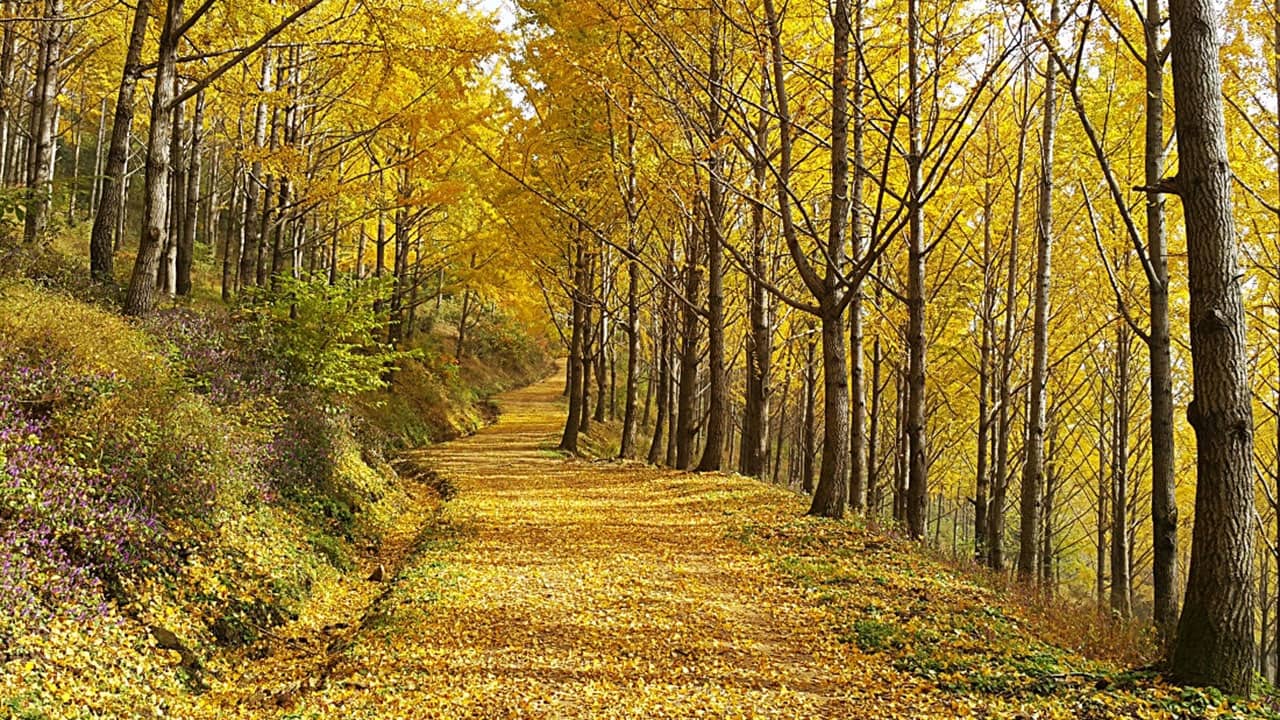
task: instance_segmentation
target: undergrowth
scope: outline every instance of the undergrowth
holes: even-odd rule
[[[335,577],[351,573],[405,505],[404,489],[390,462],[394,451],[446,436],[443,427],[471,428],[484,421],[482,394],[539,373],[546,361],[537,353],[517,364],[503,351],[503,368],[480,371],[484,357],[459,364],[432,350],[441,343],[427,336],[399,350],[382,345],[370,311],[375,287],[295,281],[229,309],[203,301],[169,305],[142,322],[116,315],[118,288],[85,283],[86,269],[58,241],[44,250],[22,248],[0,272],[0,468],[8,479],[0,488],[0,717],[169,717],[191,692],[201,692],[222,648],[251,646],[294,617],[311,595]],[[413,423],[434,413],[446,421],[417,431]]]
[[[895,668],[950,694],[977,716],[1068,718],[1280,718],[1280,701],[1268,686],[1251,699],[1229,697],[1211,690],[1177,687],[1166,682],[1149,662],[1153,649],[1148,639],[1133,641],[1125,624],[1106,642],[1066,644],[1062,638],[1102,637],[1101,621],[1079,619],[1082,609],[1042,598],[1019,597],[1004,588],[988,587],[922,552],[914,543],[880,529],[804,517],[744,525],[736,536],[767,558],[780,573],[802,587],[814,603],[825,609],[833,636],[866,654],[883,656]],[[1047,615],[1057,612],[1057,620],[1048,623]]]

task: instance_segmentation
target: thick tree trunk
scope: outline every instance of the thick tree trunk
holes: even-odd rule
[[[844,267],[849,214],[849,178],[848,135],[850,120],[848,96],[851,23],[849,0],[835,0],[831,6],[831,19],[833,28],[831,153],[828,234],[825,248],[827,268],[821,293],[815,293],[821,309],[820,321],[824,388],[822,461],[818,482],[809,511],[811,515],[835,518],[843,517],[849,494],[849,378],[846,367],[846,339],[844,321],[843,295],[838,284],[839,274]]]
[[[1172,656],[1172,675],[1181,682],[1211,685],[1230,692],[1245,694],[1251,689],[1255,651],[1253,584],[1253,427],[1246,333],[1232,204],[1232,178],[1227,151],[1218,42],[1218,11],[1211,0],[1170,0],[1171,48],[1179,170],[1175,183],[1183,202],[1187,244],[1190,328],[1194,397],[1186,413],[1197,439],[1197,485],[1194,527],[1186,594]]]
[[[766,273],[765,210],[763,200],[766,196],[769,166],[766,156],[769,138],[769,115],[766,111],[769,93],[762,63],[760,89],[760,115],[755,125],[752,161],[752,179],[755,196],[751,202],[750,228],[752,273],[748,279],[749,289],[747,313],[750,327],[746,340],[746,391],[739,468],[739,472],[746,476],[764,477],[769,446],[769,383],[771,368],[772,343],[767,290],[762,280]]]
[[[157,273],[162,254],[168,241],[168,224],[167,209],[169,188],[171,137],[174,130],[172,108],[174,82],[176,78],[177,30],[182,24],[184,0],[168,0],[164,27],[161,36],[151,113],[151,128],[146,161],[146,194],[142,234],[123,309],[126,314],[138,316],[148,314],[155,304]]]
[[[845,469],[848,456],[849,424],[849,397],[845,358],[846,337],[842,314],[833,312],[821,319],[823,391],[823,431],[821,464],[818,482],[809,511],[810,515],[833,518],[843,517],[848,499],[848,477]]]

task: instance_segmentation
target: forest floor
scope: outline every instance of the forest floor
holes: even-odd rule
[[[1234,716],[1230,700],[1194,691],[1189,697],[1151,677],[1094,665],[1040,642],[993,593],[956,577],[888,536],[852,525],[801,518],[802,500],[784,490],[735,476],[676,473],[633,464],[566,459],[553,450],[563,418],[559,377],[499,396],[500,420],[474,435],[423,450],[419,459],[456,487],[456,497],[439,507],[426,500],[404,512],[404,530],[365,563],[385,565],[387,578],[321,603],[277,634],[277,650],[217,684],[198,703],[212,716],[315,718],[642,718],[1205,717]],[[1262,711],[1235,703],[1235,712]]]

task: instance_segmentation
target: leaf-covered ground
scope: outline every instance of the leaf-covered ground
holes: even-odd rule
[[[341,601],[317,611],[301,641],[282,633],[281,653],[200,700],[209,716],[318,718],[629,718],[1222,717],[1264,713],[1261,703],[1234,705],[1209,693],[1171,689],[1152,677],[1091,664],[1042,642],[995,595],[916,555],[902,542],[845,524],[800,518],[803,502],[789,492],[738,477],[673,473],[627,464],[565,460],[550,450],[562,419],[557,378],[502,396],[500,421],[476,435],[433,448],[423,460],[456,486],[457,494],[437,516],[422,515],[414,544],[390,553],[405,560],[373,594],[351,600],[348,632],[317,648]]]

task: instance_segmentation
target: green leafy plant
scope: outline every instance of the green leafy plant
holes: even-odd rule
[[[374,310],[375,304],[388,298],[390,287],[387,282],[371,280],[359,282],[345,277],[331,285],[324,276],[310,276],[297,279],[286,276],[278,279],[272,291],[258,295],[250,310],[289,380],[296,385],[313,389],[330,396],[349,396],[386,387],[386,375],[413,352],[399,351],[378,339],[380,321]]]

